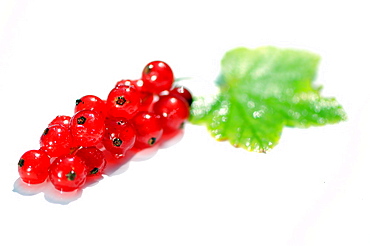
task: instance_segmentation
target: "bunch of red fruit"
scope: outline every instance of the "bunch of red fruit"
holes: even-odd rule
[[[181,131],[184,123],[188,118],[192,97],[189,91],[185,87],[174,86],[174,77],[173,72],[169,65],[161,61],[153,61],[145,66],[140,80],[122,80],[116,83],[115,87],[111,90],[106,100],[93,95],[88,95],[76,100],[75,112],[73,116],[58,116],[50,122],[40,138],[40,148],[36,150],[30,150],[23,154],[18,163],[18,169],[20,177],[26,184],[39,184],[49,180],[59,191],[73,191],[83,186],[87,178],[104,174],[104,168],[109,164],[109,158],[117,160],[124,158],[128,151],[138,152],[144,149],[149,148],[171,138]]]

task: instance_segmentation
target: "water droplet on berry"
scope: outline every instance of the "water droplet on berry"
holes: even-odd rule
[[[142,80],[138,80],[136,84],[138,88],[139,87],[142,87],[144,83],[143,82]]]

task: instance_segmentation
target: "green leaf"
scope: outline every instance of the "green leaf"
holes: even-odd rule
[[[284,126],[305,128],[311,126],[319,126],[336,123],[346,119],[346,115],[343,109],[334,98],[324,98],[320,96],[320,88],[316,88],[311,84],[315,78],[318,64],[320,59],[318,55],[306,51],[289,49],[281,49],[273,47],[262,47],[256,49],[238,48],[227,52],[221,62],[221,73],[216,83],[220,89],[219,94],[211,97],[201,98],[196,98],[192,105],[190,121],[195,124],[205,124],[213,136],[218,140],[222,141],[227,140],[236,147],[242,147],[250,151],[265,152],[271,149],[278,143]]]

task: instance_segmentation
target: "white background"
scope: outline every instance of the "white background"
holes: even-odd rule
[[[368,149],[370,136],[369,77],[369,16],[366,1],[285,1],[163,1],[0,1],[0,139],[1,166],[0,187],[0,240],[10,245],[87,245],[91,243],[110,245],[342,245],[370,245],[370,174]],[[213,140],[204,127],[187,125],[182,139],[167,148],[160,149],[149,159],[141,161],[137,158],[126,165],[113,176],[105,178],[95,185],[87,188],[67,205],[60,204],[63,200],[54,200],[43,193],[25,196],[13,191],[18,179],[17,166],[18,159],[26,150],[37,148],[40,135],[49,121],[59,114],[72,115],[75,99],[87,94],[94,94],[104,98],[115,83],[121,79],[139,78],[143,65],[152,60],[163,60],[170,64],[177,77],[193,77],[187,85],[195,95],[214,92],[213,82],[219,72],[219,63],[225,51],[240,46],[253,48],[266,45],[304,49],[320,54],[322,58],[316,83],[324,86],[323,96],[335,96],[348,113],[349,120],[339,124],[307,129],[285,129],[279,145],[267,154],[251,153]]]

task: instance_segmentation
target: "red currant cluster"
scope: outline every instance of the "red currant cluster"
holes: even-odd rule
[[[192,96],[186,88],[173,85],[174,77],[172,70],[169,65],[161,61],[153,61],[145,66],[140,80],[124,80],[117,82],[115,86],[110,92],[105,101],[94,95],[88,95],[76,100],[74,116],[58,116],[50,122],[40,138],[40,148],[36,150],[30,150],[24,153],[18,163],[18,171],[21,179],[28,184],[38,184],[49,180],[58,191],[73,191],[83,186],[88,178],[104,174],[105,167],[110,164],[110,160],[119,160],[124,158],[129,151],[136,153],[170,139],[179,133],[189,116],[189,109],[192,102]]]

